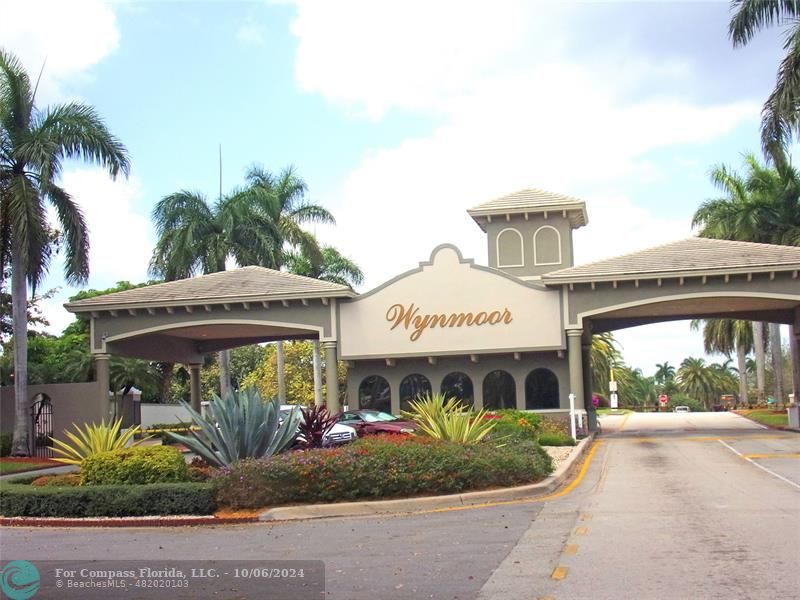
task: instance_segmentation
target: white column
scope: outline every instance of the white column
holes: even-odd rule
[[[319,339],[315,339],[313,342],[313,372],[314,394],[314,402],[315,406],[322,406],[324,403],[322,392],[321,352]]]
[[[324,342],[326,367],[326,385],[327,407],[331,413],[338,413],[341,409],[338,393],[337,345],[335,341]]]

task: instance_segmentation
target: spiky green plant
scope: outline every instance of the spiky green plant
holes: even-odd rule
[[[188,436],[166,431],[169,437],[184,445],[213,465],[221,467],[230,465],[245,458],[261,458],[276,454],[291,446],[296,438],[300,415],[299,411],[291,411],[281,424],[279,415],[280,405],[277,399],[264,403],[259,393],[251,388],[244,391],[228,393],[221,398],[215,396],[208,406],[206,416],[194,411],[188,403],[182,402],[183,407],[190,413],[194,427]]]
[[[407,418],[417,423],[421,431],[433,438],[467,444],[479,443],[497,424],[484,418],[487,411],[483,410],[476,413],[469,412],[462,403],[456,398],[437,393],[421,396],[410,402],[411,410],[401,413]]]
[[[100,424],[84,424],[82,428],[73,423],[76,433],[65,430],[64,433],[72,444],[50,437],[53,444],[53,451],[62,456],[54,458],[54,460],[68,464],[80,465],[85,458],[104,452],[137,445],[153,436],[147,436],[132,442],[134,436],[141,431],[138,425],[123,432],[121,429],[122,419],[120,418],[112,423],[106,424],[105,419],[101,420]]]

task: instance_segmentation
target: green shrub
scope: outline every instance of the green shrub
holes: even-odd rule
[[[38,487],[13,483],[1,483],[0,488],[0,513],[4,516],[57,517],[103,517],[169,515],[210,515],[216,508],[213,488],[210,484],[198,483],[178,483],[145,485],[141,486],[121,485],[65,487]]]
[[[48,487],[56,486],[67,487],[74,487],[81,484],[80,474],[76,473],[65,473],[67,474],[46,475],[38,477],[29,483],[33,486]]]
[[[261,460],[245,460],[217,473],[214,479],[219,504],[236,508],[255,508],[290,503],[343,501],[452,493],[491,487],[519,485],[539,480],[552,472],[552,462],[546,452],[537,444],[531,441],[499,446],[490,442],[466,445],[417,436],[389,436],[369,436],[349,445],[333,449],[318,449],[286,453]]]
[[[9,456],[11,452],[12,442],[13,436],[9,433],[0,434],[0,457],[4,457]]]
[[[569,437],[570,435],[569,417],[543,417],[539,429],[540,436],[542,434],[549,434],[560,435]]]
[[[540,416],[534,413],[523,411],[508,409],[503,409],[487,415],[487,418],[492,418],[495,426],[491,433],[491,439],[498,441],[503,441],[509,443],[521,441],[535,441],[537,437],[537,433],[541,425],[542,420]]]
[[[569,435],[565,435],[560,433],[543,433],[539,435],[539,444],[543,446],[572,446],[576,445],[576,441]]]
[[[494,411],[494,414],[499,415],[503,421],[515,422],[524,427],[527,427],[538,430],[542,422],[542,417],[535,413],[513,409],[502,409],[500,410]]]
[[[188,481],[190,477],[184,458],[178,450],[169,446],[150,446],[129,448],[101,453],[87,458],[82,462],[80,472],[82,485],[143,484],[178,482]]]
[[[677,406],[688,406],[692,412],[702,412],[706,410],[704,403],[683,393],[676,393],[671,395],[666,407],[670,412]]]
[[[410,410],[402,413],[404,417],[415,422],[419,426],[419,431],[435,439],[458,442],[464,444],[472,444],[480,442],[495,426],[494,420],[483,419],[487,412],[483,410],[473,414],[456,398],[437,393],[418,396],[415,400],[410,401]]]

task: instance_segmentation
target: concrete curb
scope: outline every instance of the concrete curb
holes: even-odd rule
[[[493,502],[524,499],[548,494],[560,487],[570,474],[572,468],[594,440],[595,434],[580,441],[568,460],[557,469],[554,473],[538,483],[521,486],[456,494],[388,500],[322,504],[277,507],[266,510],[259,517],[259,521],[283,521],[352,516],[363,516],[410,513],[420,511],[475,505]]]

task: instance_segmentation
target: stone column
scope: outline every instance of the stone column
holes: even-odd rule
[[[286,404],[285,366],[284,341],[278,341],[276,345],[278,396],[280,404]]]
[[[199,413],[201,412],[201,398],[202,400],[200,374],[202,365],[199,363],[189,363],[190,385],[190,402],[193,409]]]
[[[315,406],[322,406],[324,403],[322,392],[321,352],[319,339],[315,339],[313,342],[313,353],[312,357],[314,393],[314,402]]]
[[[107,419],[109,416],[109,397],[110,385],[109,354],[94,354],[95,368],[95,374],[98,387],[98,395],[96,407],[96,415],[95,422],[99,423],[100,419]]]
[[[327,407],[331,413],[338,413],[341,409],[339,401],[338,390],[337,349],[337,342],[332,341],[328,342],[324,342],[326,367],[326,385]]]
[[[584,398],[584,389],[583,378],[584,380],[582,349],[582,337],[583,331],[580,329],[568,329],[567,334],[568,360],[569,366],[569,392],[575,394],[575,409],[585,409]]]
[[[796,310],[797,317],[794,324],[790,329],[790,354],[792,361],[792,371],[793,375],[792,392],[794,395],[794,403],[800,404],[800,309]]]

